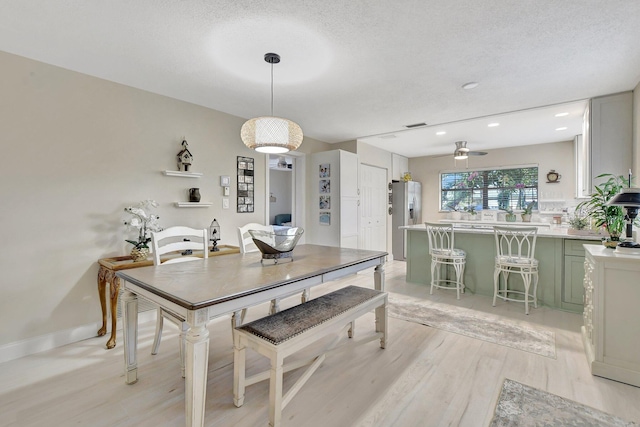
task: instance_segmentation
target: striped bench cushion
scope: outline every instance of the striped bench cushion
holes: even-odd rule
[[[278,345],[353,308],[369,300],[382,293],[376,290],[354,286],[349,286],[296,306],[246,324],[238,328],[261,338],[273,344]]]

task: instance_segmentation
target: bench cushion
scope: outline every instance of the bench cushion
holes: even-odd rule
[[[277,345],[337,316],[358,305],[369,300],[384,292],[355,286],[349,286],[296,306],[246,324],[237,329],[259,337],[273,344]]]

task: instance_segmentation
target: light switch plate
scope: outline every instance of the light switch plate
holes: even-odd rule
[[[221,186],[226,187],[230,186],[230,176],[220,176],[220,184]]]
[[[223,209],[229,209],[229,200],[228,198],[224,198],[222,199],[223,203],[222,203],[223,205]]]

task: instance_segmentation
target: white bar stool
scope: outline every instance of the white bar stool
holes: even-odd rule
[[[454,248],[454,228],[453,224],[449,224],[431,223],[425,222],[427,230],[429,242],[429,253],[431,257],[431,283],[430,294],[433,294],[434,287],[441,289],[456,289],[457,293],[457,299],[460,299],[460,292],[464,293],[465,287],[463,280],[466,261],[466,254],[463,250]],[[445,273],[445,278],[441,277],[442,266],[446,269],[447,265],[452,265],[455,270],[456,276],[455,280],[448,279]]]
[[[496,297],[508,301],[525,302],[525,313],[529,315],[529,302],[533,302],[535,309],[537,305],[538,260],[534,258],[538,227],[501,227],[495,226],[494,231],[497,253],[495,258],[493,306],[496,306]],[[508,280],[510,272],[520,273],[524,284],[524,291],[509,289]],[[502,272],[503,281],[499,280]],[[533,289],[530,288],[533,280]]]

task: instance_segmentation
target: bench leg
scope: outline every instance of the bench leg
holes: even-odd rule
[[[353,338],[353,336],[355,332],[355,321],[351,321],[353,322],[350,322],[350,326],[348,332],[348,338]]]
[[[376,332],[381,332],[382,336],[380,339],[380,346],[383,350],[386,346],[388,326],[387,313],[387,299],[385,296],[385,303],[375,309],[375,328]]]
[[[233,384],[234,404],[237,407],[242,407],[244,400],[245,390],[246,384],[245,380],[246,376],[246,347],[240,343],[239,337],[237,333],[234,333],[234,380]]]
[[[278,354],[273,354],[271,357],[270,382],[269,399],[270,402],[269,407],[269,427],[279,427],[281,423],[283,396],[283,357]]]

